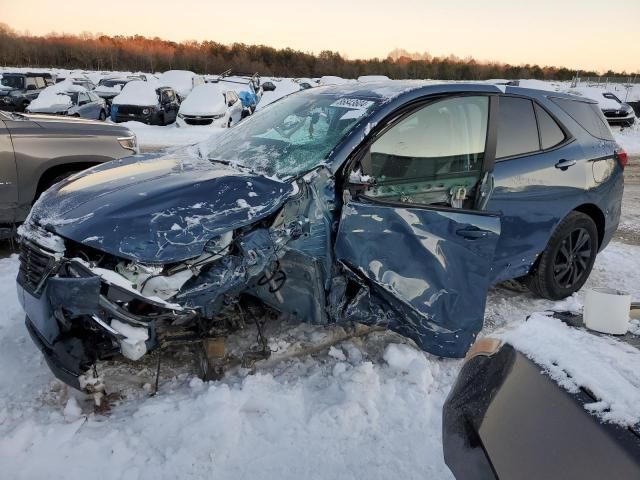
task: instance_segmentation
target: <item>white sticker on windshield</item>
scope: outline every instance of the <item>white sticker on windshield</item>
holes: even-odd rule
[[[344,97],[337,100],[329,106],[334,107],[353,109],[366,109],[370,107],[375,102],[368,100],[356,98],[350,98]]]
[[[351,110],[348,110],[345,114],[340,117],[340,120],[348,120],[357,119],[361,117],[366,113],[366,109],[355,109]]]

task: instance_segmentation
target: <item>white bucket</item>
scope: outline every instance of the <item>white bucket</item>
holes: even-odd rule
[[[626,292],[614,289],[606,288],[595,288],[587,290],[584,304],[583,317],[586,327],[593,330],[604,333],[618,335],[623,335],[628,331],[629,323],[631,300],[631,296]]]

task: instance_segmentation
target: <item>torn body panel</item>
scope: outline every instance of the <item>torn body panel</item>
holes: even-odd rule
[[[390,328],[414,340],[422,349],[441,356],[462,357],[482,327],[487,290],[491,281],[489,273],[493,255],[500,233],[500,221],[498,216],[484,213],[433,209],[421,207],[383,205],[351,201],[344,207],[336,244],[336,258],[369,282],[372,293],[380,295],[397,314],[389,324]]]

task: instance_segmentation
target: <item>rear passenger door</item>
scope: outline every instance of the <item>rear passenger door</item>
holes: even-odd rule
[[[347,316],[363,323],[384,321],[385,315],[379,315],[376,301],[382,298],[382,311],[393,313],[388,327],[412,339],[423,349],[439,356],[463,357],[482,326],[492,258],[500,233],[500,217],[477,207],[488,177],[494,148],[489,134],[491,96],[471,95],[437,99],[391,120],[390,124],[377,135],[372,143],[361,150],[346,175],[348,179],[335,248],[336,259],[357,276],[375,295],[369,304],[354,309],[346,308]],[[353,301],[360,301],[362,294],[356,294]]]
[[[526,275],[539,254],[543,251],[555,226],[581,199],[587,186],[584,152],[558,120],[541,104],[529,98],[507,95],[499,97],[499,107],[494,175],[494,189],[486,208],[492,211],[499,211],[502,215],[502,233],[494,261],[494,281],[500,281]]]

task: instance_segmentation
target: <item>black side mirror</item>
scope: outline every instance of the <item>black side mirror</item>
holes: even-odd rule
[[[28,84],[26,90],[35,90],[38,88],[35,85],[31,84],[29,86]]]
[[[276,90],[276,85],[272,82],[268,81],[263,83],[262,84],[263,91],[272,91]]]

